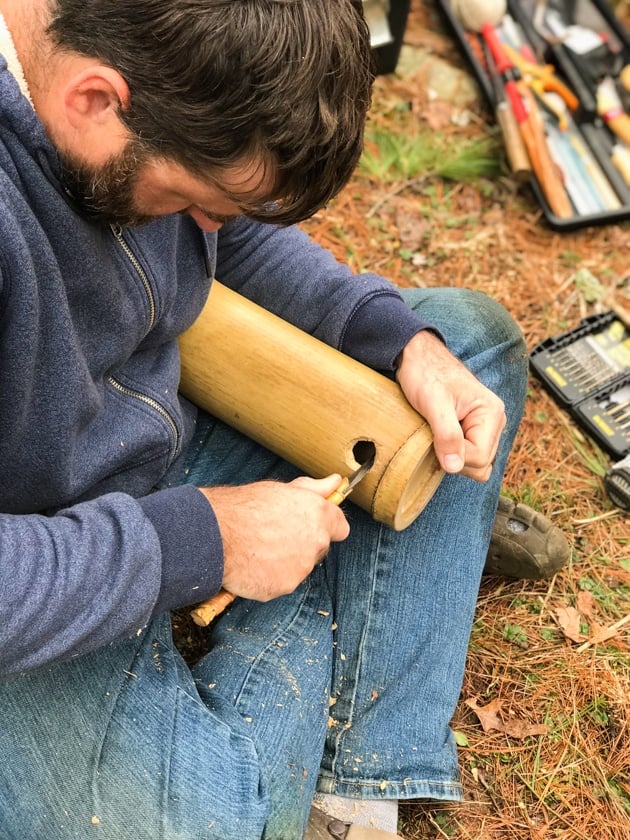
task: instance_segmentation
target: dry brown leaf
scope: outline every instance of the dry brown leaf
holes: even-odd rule
[[[554,616],[565,637],[572,641],[579,642],[583,641],[584,637],[580,630],[580,613],[574,607],[566,606],[558,606],[554,611]]]
[[[479,706],[476,697],[464,701],[475,713],[479,719],[484,732],[499,731],[518,739],[522,739],[532,735],[543,735],[548,733],[549,727],[543,724],[532,724],[523,719],[512,717],[506,722],[502,720],[499,714],[502,704],[497,697],[485,706]]]
[[[525,720],[521,719],[514,719],[510,718],[504,726],[504,732],[514,738],[519,739],[523,739],[530,736],[539,735],[546,735],[549,731],[549,726],[542,724],[532,724]]]
[[[615,626],[609,627],[603,626],[594,621],[591,626],[591,633],[588,639],[590,644],[598,644],[616,636],[618,633],[618,628],[614,627]]]
[[[436,100],[427,104],[423,112],[423,116],[429,127],[435,131],[442,131],[450,125],[453,112],[453,108],[451,104],[442,100]]]
[[[492,730],[503,731],[503,723],[498,714],[501,706],[501,701],[497,698],[491,701],[484,707],[479,706],[476,698],[471,698],[465,701],[467,705],[473,710],[479,719],[484,732],[488,732]]]
[[[399,231],[399,238],[401,246],[415,251],[421,247],[426,237],[430,234],[431,228],[430,221],[423,216],[401,210],[396,212],[396,221]]]
[[[577,610],[586,618],[592,618],[595,612],[596,606],[596,601],[592,593],[587,590],[583,590],[578,594],[577,601]]]

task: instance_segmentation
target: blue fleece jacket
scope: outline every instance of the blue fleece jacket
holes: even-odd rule
[[[13,675],[88,651],[140,630],[154,614],[201,600],[219,589],[224,571],[220,530],[211,506],[196,488],[188,486],[152,491],[189,444],[196,410],[178,395],[179,367],[177,336],[193,322],[205,302],[214,272],[222,282],[319,338],[377,369],[391,371],[402,346],[423,326],[389,283],[374,275],[354,276],[296,228],[283,229],[239,219],[221,229],[219,235],[202,233],[191,219],[175,215],[135,229],[121,230],[85,221],[70,205],[60,183],[57,156],[38,117],[0,57],[0,676]]]

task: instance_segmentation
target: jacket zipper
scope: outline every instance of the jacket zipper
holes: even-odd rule
[[[180,435],[174,420],[168,411],[156,400],[142,393],[125,386],[112,376],[108,376],[108,383],[118,392],[141,402],[155,410],[167,423],[172,431],[173,439],[173,444],[171,448],[171,454],[174,458],[178,451]]]
[[[171,430],[173,438],[173,444],[171,448],[171,454],[174,459],[179,449],[180,434],[176,424],[168,410],[155,399],[124,385],[112,376],[108,376],[108,383],[118,392],[141,402],[153,409],[166,421]],[[147,275],[140,263],[123,237],[121,227],[117,225],[110,225],[112,233],[138,275],[142,283],[147,297],[149,308],[148,326],[145,332],[145,336],[149,333],[155,324],[156,314],[155,298]]]
[[[141,281],[145,291],[149,307],[149,318],[145,336],[150,332],[155,323],[156,311],[155,300],[149,280],[146,273],[124,238],[122,234],[122,228],[118,225],[110,225],[111,229],[115,238],[130,262],[136,271]]]

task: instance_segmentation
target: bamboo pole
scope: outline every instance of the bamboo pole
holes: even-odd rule
[[[204,310],[190,329],[180,339],[182,369],[180,389],[184,396],[316,478],[336,472],[348,476],[366,459],[366,453],[374,452],[374,466],[354,491],[352,499],[376,519],[399,531],[409,525],[422,511],[444,476],[433,450],[431,432],[425,420],[410,406],[396,383],[307,334],[215,281]]]

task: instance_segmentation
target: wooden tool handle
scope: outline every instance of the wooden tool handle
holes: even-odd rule
[[[630,116],[624,112],[619,110],[615,111],[612,110],[601,115],[604,120],[613,133],[626,144],[630,145]]]
[[[534,97],[526,85],[519,83],[519,89],[528,107],[528,117],[520,126],[522,135],[532,164],[532,168],[546,200],[554,214],[561,218],[567,219],[574,217],[574,211],[555,163],[551,157],[547,144],[543,126]]]
[[[623,177],[625,183],[630,187],[630,151],[620,145],[616,145],[611,156],[611,161]]]
[[[207,626],[233,602],[236,596],[224,589],[222,589],[209,599],[198,604],[196,608],[192,610],[190,614],[195,624],[202,627]]]
[[[616,88],[615,83],[611,77],[606,77],[599,85],[597,91],[597,111],[613,133],[626,144],[630,144],[630,117],[626,112],[623,107]]]
[[[519,180],[525,180],[529,178],[532,172],[532,166],[513,110],[508,102],[504,101],[498,105],[495,112],[497,121],[500,126],[510,168],[514,176]]]

